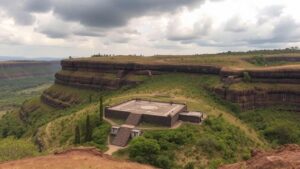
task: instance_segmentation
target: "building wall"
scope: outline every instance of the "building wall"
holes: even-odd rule
[[[188,110],[186,105],[174,115],[166,116],[159,116],[144,114],[142,115],[141,122],[144,122],[154,124],[171,127],[179,120],[179,113],[181,113]],[[127,119],[131,112],[112,110],[108,107],[105,108],[105,114],[104,112],[105,117],[110,118],[124,119],[125,120]]]
[[[195,116],[191,116],[187,114],[188,115],[179,115],[179,120],[181,120],[185,122],[200,123],[201,121],[201,117]]]
[[[105,108],[104,116],[107,118],[111,118],[122,119],[126,120],[128,117],[130,113],[130,112],[123,111],[111,110],[107,108]]]

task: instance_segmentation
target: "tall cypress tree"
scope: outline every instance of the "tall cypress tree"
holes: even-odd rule
[[[76,144],[80,144],[80,131],[79,126],[76,126],[75,129],[75,138],[74,143]]]
[[[99,105],[99,114],[100,118],[99,119],[101,124],[103,121],[104,108],[103,105],[103,98],[101,95]]]
[[[92,95],[90,93],[89,98],[89,103],[93,102],[92,101]]]
[[[92,140],[92,128],[90,123],[90,119],[89,115],[87,115],[86,122],[86,130],[85,141],[88,142]]]

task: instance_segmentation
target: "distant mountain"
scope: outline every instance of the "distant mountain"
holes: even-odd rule
[[[51,61],[64,59],[61,57],[36,57],[38,58],[32,57],[16,56],[0,56],[0,61],[8,61],[23,60],[32,60],[43,61],[41,60],[46,61]]]

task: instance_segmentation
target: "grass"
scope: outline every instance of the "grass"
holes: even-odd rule
[[[8,112],[6,111],[0,111],[0,120],[2,117],[3,116]]]
[[[300,123],[299,125],[300,116],[298,112],[293,112],[280,110],[280,108],[266,108],[262,109],[254,110],[244,112],[239,114],[239,117],[244,121],[251,125],[255,129],[269,141],[274,146],[285,144],[292,143],[300,144]]]
[[[85,119],[87,115],[90,115],[94,128],[99,129],[105,127],[104,131],[110,130],[110,126],[107,122],[99,126],[98,123],[98,115],[97,110],[98,106],[95,104],[91,104],[89,105],[82,106],[67,115],[57,118],[53,120],[41,127],[37,135],[37,136],[43,140],[44,148],[48,151],[52,151],[56,149],[61,147],[72,146],[74,142],[74,134],[75,126],[80,126],[81,132],[80,132],[82,137],[81,139],[84,143],[85,123]],[[99,138],[93,142],[85,144],[87,145],[92,145],[97,147],[102,150],[106,150],[107,142],[98,142],[100,141],[99,137],[107,139],[108,137],[108,133],[104,133],[104,134],[100,132],[101,135],[97,135],[97,133],[93,136]]]
[[[300,91],[300,88],[298,84],[292,84],[276,83],[278,84],[270,83],[266,83],[252,82],[254,83],[238,82],[240,83],[235,83],[229,86],[229,89],[238,90],[236,91],[250,90],[257,89],[274,90],[282,90],[282,89],[294,91]]]
[[[17,140],[13,138],[7,138],[5,139],[0,139],[0,162],[11,160],[15,160],[20,159],[26,157],[39,155],[37,147],[32,143],[28,140],[23,139],[19,139]]]
[[[2,80],[0,82],[0,110],[10,110],[14,108],[19,107],[24,101],[29,99],[33,97],[41,95],[42,91],[49,87],[53,82],[53,80],[54,80],[52,76],[47,76],[45,77],[30,77],[18,79]]]
[[[81,60],[91,61],[101,61],[119,63],[128,63],[151,64],[173,64],[180,65],[189,64],[195,65],[199,64],[204,65],[225,66],[234,67],[248,68],[266,66],[290,64],[289,62],[283,62],[279,64],[274,63],[270,64],[257,64],[257,62],[249,62],[244,59],[252,59],[259,55],[263,57],[276,56],[300,56],[299,52],[297,51],[292,52],[288,52],[284,50],[281,51],[271,52],[247,52],[249,53],[238,52],[234,53],[234,52],[229,53],[213,54],[191,55],[161,55],[149,57],[133,56],[106,56],[86,58],[81,58]]]

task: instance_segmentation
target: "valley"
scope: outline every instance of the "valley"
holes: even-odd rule
[[[21,104],[26,100],[40,95],[42,91],[49,87],[54,81],[53,76],[55,72],[59,69],[59,62],[36,62],[30,61],[32,62],[26,61],[4,61],[0,63],[0,77],[1,81],[0,82],[0,111],[4,112],[6,111],[10,111],[16,108],[20,107]]]

